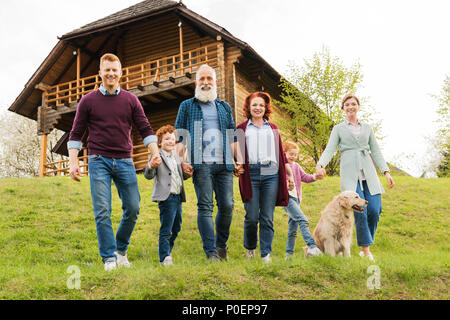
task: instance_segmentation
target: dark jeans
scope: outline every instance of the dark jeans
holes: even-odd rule
[[[179,194],[170,194],[168,198],[164,201],[159,202],[158,206],[160,210],[160,220],[161,224],[159,236],[159,259],[161,263],[164,260],[166,256],[169,256],[173,248],[175,240],[177,236],[181,229],[182,221],[182,205],[181,198]]]
[[[197,203],[198,209],[197,223],[203,243],[203,249],[207,256],[210,256],[217,253],[216,247],[225,248],[229,236],[229,232],[232,220],[234,203],[233,198],[233,176],[232,172],[227,170],[225,164],[202,164],[199,169],[194,170],[193,177],[194,186],[198,201]],[[214,192],[218,209],[215,221],[216,234],[214,234],[213,209],[214,209],[213,192]]]
[[[259,228],[261,258],[271,253],[274,234],[273,223],[274,213],[278,190],[278,173],[269,175],[261,174],[261,170],[265,170],[259,165],[250,165],[250,176],[251,180],[253,197],[248,202],[244,203],[246,214],[244,222],[244,247],[249,250],[253,250],[257,248],[258,230],[258,222]]]

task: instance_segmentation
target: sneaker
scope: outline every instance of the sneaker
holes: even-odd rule
[[[247,259],[251,259],[255,257],[255,250],[247,250],[247,254],[246,255]]]
[[[116,269],[117,267],[117,262],[115,261],[108,261],[104,263],[104,270],[107,271],[111,271]]]
[[[117,258],[117,266],[120,267],[125,267],[129,268],[130,267],[130,263],[127,258],[127,254],[123,255],[119,253],[116,250],[115,254]]]
[[[207,259],[213,262],[216,262],[221,260],[221,259],[217,253],[214,253],[214,254],[207,256]]]
[[[307,251],[307,255],[310,256],[316,256],[323,255],[323,254],[319,248],[317,247],[310,248],[308,247]]]
[[[375,261],[372,254],[370,252],[369,255],[366,256],[363,251],[360,251],[359,255],[361,256],[359,257],[367,258],[371,261]]]
[[[173,264],[172,258],[169,254],[169,256],[166,256],[164,260],[160,263],[164,266],[169,266]]]
[[[223,260],[227,261],[228,260],[227,249],[226,247],[224,248],[217,247],[217,253],[220,259]]]
[[[292,260],[293,256],[293,254],[291,253],[286,253],[285,256],[285,260],[287,261]]]
[[[264,263],[268,263],[272,262],[272,260],[270,256],[270,254],[265,255],[267,256],[262,257],[262,259]]]

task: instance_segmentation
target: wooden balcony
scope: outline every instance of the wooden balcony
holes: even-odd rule
[[[69,160],[67,159],[61,161],[49,163],[44,164],[44,176],[64,176],[69,175]],[[150,153],[146,147],[142,144],[143,145],[137,145],[133,147],[132,157],[133,159],[136,171],[143,170],[146,166]],[[84,148],[80,151],[84,154],[78,158],[78,162],[82,176],[88,175],[88,160],[87,149]]]
[[[175,55],[165,57],[155,60],[123,68],[123,74],[119,85],[126,90],[138,89],[143,90],[143,88],[150,86],[158,86],[159,83],[168,80],[174,82],[178,78],[191,75],[196,72],[199,66],[205,63],[213,67],[217,66],[218,62],[217,52],[218,52],[216,43],[210,45],[201,47]],[[82,96],[98,88],[101,83],[101,79],[98,74],[47,87],[44,93],[44,107],[56,109],[59,106],[71,107],[79,101]]]

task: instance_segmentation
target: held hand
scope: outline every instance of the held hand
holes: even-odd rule
[[[192,176],[193,172],[193,168],[190,164],[183,162],[181,162],[181,164],[182,170],[185,176],[190,177]]]
[[[319,173],[315,173],[315,176],[316,180],[322,180],[324,178],[324,174],[321,172]]]
[[[389,172],[386,172],[385,174],[387,181],[389,185],[389,188],[393,188],[395,185],[394,181]]]
[[[316,178],[319,179],[323,179],[326,175],[326,170],[319,165],[317,165],[316,168]]]
[[[236,177],[240,177],[238,176],[244,174],[245,171],[244,168],[242,164],[238,164],[234,163],[234,168],[235,168],[233,172],[233,173]]]
[[[292,177],[288,179],[288,190],[291,191],[294,189],[295,185],[294,179]]]
[[[158,155],[159,156],[152,157],[152,158],[150,162],[150,167],[153,168],[159,167],[161,165],[162,161],[161,157]]]
[[[69,174],[70,178],[78,182],[80,182],[80,169],[78,165],[79,164],[71,164],[70,167]]]

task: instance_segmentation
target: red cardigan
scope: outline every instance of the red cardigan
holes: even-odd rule
[[[276,206],[282,206],[284,207],[288,205],[289,199],[288,189],[286,175],[286,170],[285,165],[287,161],[280,135],[273,130],[278,130],[278,128],[275,124],[268,122],[274,132],[275,140],[278,136],[279,150],[278,160],[279,166],[279,170],[278,174],[279,178],[278,193],[277,195]],[[241,196],[243,202],[248,202],[253,196],[250,174],[247,147],[245,142],[245,160],[244,167],[245,173],[239,176],[239,184]],[[245,134],[247,126],[248,120],[238,125],[236,129],[242,129]]]

